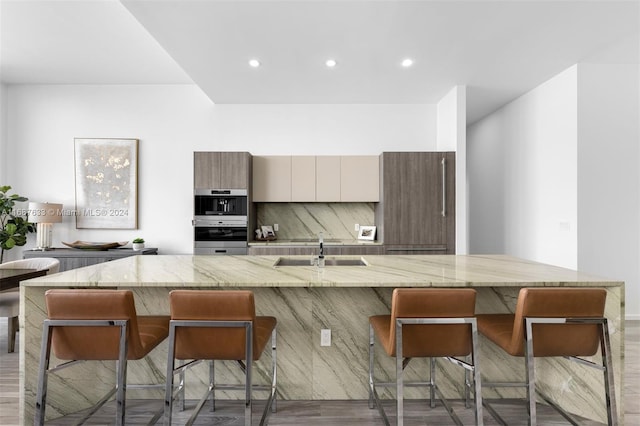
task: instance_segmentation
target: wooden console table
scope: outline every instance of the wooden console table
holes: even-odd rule
[[[9,289],[18,288],[20,281],[38,277],[46,275],[47,270],[28,269],[0,269],[0,291],[9,290]]]
[[[49,258],[57,258],[60,262],[60,272],[123,258],[138,255],[158,255],[158,248],[146,248],[142,250],[134,251],[133,249],[123,248],[104,250],[87,250],[68,248],[54,248],[46,251],[38,250],[28,250],[23,252],[23,259],[46,257]]]

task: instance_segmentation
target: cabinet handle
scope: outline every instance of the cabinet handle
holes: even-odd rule
[[[446,217],[446,162],[445,158],[442,158],[441,162],[442,174],[442,208],[441,213],[442,217]]]

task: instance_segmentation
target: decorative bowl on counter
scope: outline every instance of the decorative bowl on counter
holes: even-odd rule
[[[77,249],[90,250],[107,250],[120,247],[128,244],[128,241],[120,242],[93,242],[79,241],[75,241],[70,243],[62,242],[66,246]]]

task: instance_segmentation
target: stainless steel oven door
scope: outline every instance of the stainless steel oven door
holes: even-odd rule
[[[233,221],[222,221],[214,220],[208,221],[194,220],[194,254],[247,254],[247,224],[246,220],[237,222]]]

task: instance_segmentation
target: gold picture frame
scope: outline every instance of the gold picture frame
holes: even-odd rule
[[[76,217],[76,229],[137,229],[137,212],[138,178],[137,174],[138,154],[138,139],[86,138],[74,138],[74,149]]]

